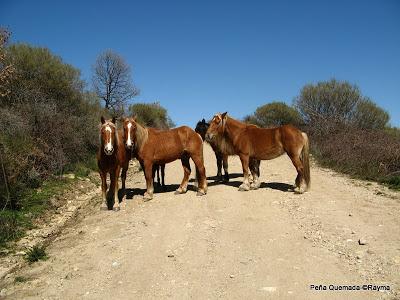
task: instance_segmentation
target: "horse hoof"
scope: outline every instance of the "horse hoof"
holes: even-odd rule
[[[151,196],[147,193],[145,193],[143,197],[143,200],[146,201],[152,200],[153,197]]]
[[[204,191],[197,191],[196,197],[197,196],[205,196],[206,194],[206,192]]]
[[[116,211],[120,211],[120,207],[119,206],[117,207],[113,207],[113,211],[118,212]]]
[[[175,195],[182,194],[186,193],[187,190],[184,190],[180,188],[179,188],[175,191]]]
[[[105,211],[109,209],[108,208],[107,206],[103,206],[103,204],[100,208],[101,211]]]
[[[249,191],[250,189],[251,188],[247,185],[246,185],[243,184],[239,186],[239,191]]]
[[[295,194],[303,194],[305,192],[304,188],[296,186],[293,190]]]

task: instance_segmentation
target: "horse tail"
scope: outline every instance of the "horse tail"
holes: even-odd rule
[[[309,154],[309,141],[308,137],[306,133],[302,132],[302,135],[304,139],[304,145],[301,152],[300,157],[301,162],[302,160],[303,165],[304,179],[306,183],[307,187],[307,191],[310,187],[310,181],[311,181],[310,177],[310,173]]]

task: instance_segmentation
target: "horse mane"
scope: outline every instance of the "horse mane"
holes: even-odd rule
[[[218,134],[215,138],[211,143],[215,145],[218,149],[220,151],[224,154],[230,155],[234,155],[235,151],[232,140],[230,139],[226,133],[224,128],[222,134]],[[226,127],[226,123],[228,119],[234,121],[241,123],[227,116],[226,119],[227,117],[226,121],[225,119],[221,122],[223,122],[222,126]]]
[[[136,141],[135,146],[136,150],[140,150],[144,143],[147,141],[148,137],[148,129],[138,123],[136,123]]]

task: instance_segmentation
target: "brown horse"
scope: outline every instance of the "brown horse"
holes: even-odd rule
[[[132,136],[132,132],[131,128],[133,124],[130,119],[131,118],[122,118],[123,129],[123,142],[126,148],[129,153],[128,152],[129,161],[132,157],[133,141]],[[157,181],[160,186],[165,187],[165,164],[157,165],[159,164],[154,164],[153,167],[153,171],[152,175],[153,181],[154,184],[155,175],[157,175]],[[144,167],[142,164],[141,166],[144,171]],[[160,169],[161,171],[161,179],[160,176]]]
[[[309,151],[309,143],[307,134],[290,125],[285,125],[280,127],[268,129],[246,124],[229,117],[226,112],[222,114],[216,114],[213,118],[207,131],[206,139],[218,143],[221,150],[225,153],[234,153],[239,155],[242,164],[244,179],[243,183],[240,185],[239,190],[246,191],[250,189],[256,189],[260,187],[259,174],[251,170],[253,177],[253,182],[249,185],[249,162],[251,159],[262,160],[269,160],[278,157],[286,152],[292,161],[298,173],[295,182],[296,187],[295,191],[301,193],[305,191],[310,187]]]
[[[159,130],[151,128],[147,128],[137,123],[135,118],[126,118],[124,122],[128,122],[132,125],[124,127],[130,132],[124,132],[132,148],[133,155],[138,159],[144,170],[146,181],[147,190],[144,195],[144,200],[149,200],[153,198],[154,187],[153,186],[153,164],[161,165],[180,159],[184,170],[184,177],[176,193],[186,193],[188,182],[191,171],[189,159],[192,158],[196,167],[196,174],[198,182],[198,190],[197,195],[205,195],[207,191],[207,184],[203,158],[203,146],[201,137],[189,127],[185,126],[176,128],[169,130]]]
[[[228,163],[228,156],[237,154],[233,150],[233,148],[230,144],[229,146],[225,145],[228,142],[222,143],[223,135],[221,138],[217,138],[212,141],[208,141],[211,147],[215,154],[217,163],[217,170],[216,181],[222,181],[229,182]],[[204,120],[203,118],[202,121],[199,121],[196,126],[195,131],[200,134],[204,142],[208,128],[211,125]],[[255,173],[259,178],[259,172],[260,160],[250,159],[249,163],[249,167],[252,174]],[[222,179],[222,167],[223,165],[225,175]],[[218,148],[223,147],[223,151]],[[250,126],[255,126],[254,124]]]
[[[118,131],[116,127],[116,118],[109,120],[105,120],[103,116],[101,117],[100,140],[100,147],[97,154],[97,161],[102,184],[102,197],[103,201],[101,209],[108,209],[107,200],[107,174],[110,174],[110,186],[109,193],[113,192],[113,210],[118,211],[120,208],[118,194],[118,178],[122,167],[122,173],[121,177],[122,181],[122,191],[125,192],[125,183],[129,160],[129,156],[123,144],[122,131]]]

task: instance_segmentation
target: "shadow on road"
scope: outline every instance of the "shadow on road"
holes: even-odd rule
[[[271,182],[265,183],[267,182],[262,182],[260,186],[260,188],[269,188],[275,190],[279,190],[285,192],[293,191],[293,186],[289,184],[285,183],[275,182]],[[222,182],[213,181],[208,183],[209,188],[211,186],[220,185],[220,184],[234,187],[239,188],[239,187],[242,183],[242,181],[236,181]]]
[[[158,184],[154,184],[154,192],[155,194],[160,193],[174,192],[180,186],[177,184],[166,185],[163,187],[158,185]],[[126,199],[133,199],[134,196],[137,195],[143,196],[146,191],[146,189],[142,188],[126,188],[125,192],[126,196]],[[196,188],[192,185],[188,185],[188,191],[196,191]]]

